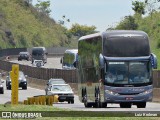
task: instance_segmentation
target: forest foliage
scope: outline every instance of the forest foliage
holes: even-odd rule
[[[143,3],[139,0],[134,0],[132,3],[132,8],[134,11],[135,12],[134,15],[125,16],[123,20],[119,22],[119,24],[113,29],[134,30],[141,30],[147,33],[150,39],[151,52],[157,55],[158,63],[160,63],[160,29],[160,10],[159,12],[160,5],[160,1],[158,0],[145,0]],[[160,65],[158,65],[159,70],[160,69]],[[138,8],[139,7],[141,8]]]
[[[72,38],[72,39],[68,38],[66,33],[66,28],[63,26],[55,22],[55,20],[49,17],[49,11],[44,11],[40,6],[36,6],[38,7],[38,9],[31,4],[26,2],[26,0],[0,0],[0,49],[11,48],[29,47],[38,46],[52,47],[57,46],[55,47],[61,46],[65,47],[70,46],[74,46],[78,45],[76,40]]]

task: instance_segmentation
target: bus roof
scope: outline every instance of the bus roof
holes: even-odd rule
[[[99,33],[90,34],[90,35],[83,36],[79,38],[79,41],[82,40],[93,38],[95,37],[102,36],[102,33],[99,32]]]
[[[67,53],[78,53],[78,49],[68,49],[64,52]]]
[[[41,48],[45,49],[45,47],[32,47],[35,48]]]
[[[107,30],[109,31],[103,32],[103,36],[104,35],[107,37],[129,37],[132,36],[130,37],[135,36],[140,37],[140,36],[148,38],[148,36],[145,32],[137,30]]]
[[[46,50],[46,48],[44,47],[34,47],[31,49],[41,49]]]
[[[148,36],[145,32],[138,30],[108,30],[104,32],[100,32],[88,35],[80,37],[79,40],[81,40],[90,39],[96,37],[101,36],[114,37],[112,36],[117,37],[115,36],[119,37],[122,36],[120,37],[124,36],[122,37],[133,36],[141,36],[148,37]]]
[[[89,35],[84,36],[79,39],[79,42],[83,40],[86,40],[98,37],[101,37],[102,39],[103,45],[102,43],[103,50],[102,48],[104,56],[113,57],[132,57],[145,56],[149,56],[150,54],[150,48],[148,35],[144,32],[143,31],[131,30],[108,30],[106,31],[101,33],[97,33]]]

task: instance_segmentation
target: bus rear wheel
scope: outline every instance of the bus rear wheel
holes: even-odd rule
[[[85,87],[83,90],[84,94],[83,92],[83,99],[84,105],[87,109],[88,108],[92,107],[92,104],[88,103],[87,96],[87,91]]]
[[[82,98],[82,103],[84,103],[84,89],[83,87],[81,92]]]
[[[97,108],[101,108],[102,106],[101,100],[100,97],[100,92],[99,87],[97,87],[99,88],[95,87],[95,107]]]
[[[102,104],[102,108],[106,108],[107,107],[107,103],[105,102],[103,103]]]

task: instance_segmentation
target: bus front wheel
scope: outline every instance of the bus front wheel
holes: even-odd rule
[[[146,102],[139,102],[141,103],[137,103],[137,108],[145,108],[146,106]]]

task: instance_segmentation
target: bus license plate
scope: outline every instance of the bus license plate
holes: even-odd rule
[[[126,97],[126,100],[133,100],[133,98],[131,97]]]

